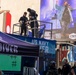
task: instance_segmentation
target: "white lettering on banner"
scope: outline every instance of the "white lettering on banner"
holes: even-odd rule
[[[43,41],[39,41],[39,45],[44,45],[45,46],[46,45],[47,47],[48,43],[48,42]]]
[[[47,45],[45,48],[45,51],[47,54],[49,49]]]
[[[32,40],[32,43],[40,46],[40,49],[45,50],[46,53],[50,52],[49,51],[49,46],[48,48],[49,42],[45,41]]]
[[[38,40],[32,40],[32,43],[36,45],[38,44],[37,41]]]
[[[4,52],[9,53],[7,52],[14,53],[18,53],[18,49],[17,51],[18,47],[19,46],[13,45],[4,44],[0,43],[0,52]]]

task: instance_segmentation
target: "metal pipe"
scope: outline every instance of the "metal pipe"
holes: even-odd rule
[[[52,39],[52,30],[53,24],[50,22],[38,20],[31,20],[33,21],[28,21],[25,23],[29,23],[34,21],[34,28],[30,28],[30,29],[34,29],[34,35],[35,35],[35,29],[37,29],[35,25],[35,21],[37,21],[41,23],[45,23],[43,24],[38,26],[42,26],[46,27],[45,24],[46,23],[50,24],[51,25],[50,28],[51,26],[50,33],[51,31],[50,35],[50,39]],[[14,31],[14,26],[16,26],[20,27],[20,23],[15,23],[17,24],[13,24],[13,33]],[[19,27],[19,31],[20,33],[20,29]],[[38,28],[39,30],[41,29],[39,28]],[[43,35],[44,37],[44,32]],[[28,24],[28,26],[29,26],[29,25]],[[44,29],[45,29],[45,28],[44,27]],[[44,31],[45,33],[45,30]],[[34,36],[34,37],[35,37],[35,36]]]

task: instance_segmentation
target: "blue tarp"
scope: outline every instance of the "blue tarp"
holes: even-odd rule
[[[23,55],[34,56],[38,56],[39,54],[39,46],[37,45],[32,44],[28,42],[24,41],[21,40],[13,37],[7,34],[0,32],[0,53],[4,54],[2,53],[6,54],[10,54]]]

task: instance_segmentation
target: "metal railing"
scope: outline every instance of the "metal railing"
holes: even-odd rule
[[[24,67],[24,70],[23,75],[39,75],[41,74],[37,73],[37,69],[35,68],[28,67]]]
[[[52,28],[53,26],[52,26],[53,25],[51,22],[41,21],[40,20],[32,20],[32,21],[28,21],[29,24],[30,22],[34,22],[34,28],[29,28],[30,25],[27,25],[28,26],[27,33],[31,30],[34,29],[34,33],[35,33],[36,29],[37,29],[36,24],[35,24],[35,21],[37,21],[38,22],[38,37],[37,38],[41,38],[39,36],[40,35],[40,32],[39,32],[42,27],[40,27],[43,26],[44,27],[44,30],[43,30],[43,38],[44,38],[44,34],[45,34],[45,28],[46,28],[46,24],[50,24],[50,36],[52,40]],[[20,34],[20,27],[21,27],[20,23],[13,24],[13,29],[12,32],[13,34]],[[16,26],[18,28],[18,30],[15,29]],[[33,36],[36,37],[36,36]],[[28,34],[27,34],[28,35]],[[35,35],[35,34],[34,34]]]
[[[21,28],[20,23],[15,23],[17,24],[13,24],[13,29],[12,33],[15,34],[20,34],[20,26]],[[18,29],[18,30],[15,31],[15,27],[19,28]]]

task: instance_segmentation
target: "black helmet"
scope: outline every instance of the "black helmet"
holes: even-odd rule
[[[27,11],[30,12],[31,10],[31,8],[28,8]]]
[[[56,62],[55,61],[51,61],[50,64],[51,67],[55,67]]]

